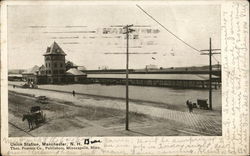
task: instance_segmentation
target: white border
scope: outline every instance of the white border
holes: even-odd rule
[[[238,51],[245,57],[245,60],[241,58],[245,64],[247,61],[247,67],[236,69],[235,64],[231,64],[235,59],[231,53],[227,50],[225,50],[225,40],[223,37],[227,31],[223,31],[223,25],[224,19],[229,17],[223,15],[224,12],[232,10],[232,6],[238,4],[243,4],[250,5],[245,1],[231,1],[227,2],[223,1],[191,1],[187,2],[183,1],[141,1],[137,2],[133,1],[3,1],[1,7],[1,80],[1,140],[2,154],[21,155],[52,155],[56,154],[69,155],[80,155],[84,154],[97,155],[127,155],[131,154],[142,155],[183,155],[187,154],[192,155],[247,155],[249,152],[249,62],[249,27],[247,31],[247,49]],[[209,137],[205,136],[199,137],[98,137],[94,137],[103,141],[103,142],[100,146],[101,150],[75,151],[22,151],[9,153],[9,142],[17,141],[18,142],[39,142],[43,141],[58,142],[82,141],[87,137],[81,137],[77,138],[71,137],[56,138],[54,137],[16,138],[8,138],[8,102],[7,67],[7,11],[6,6],[9,5],[87,5],[118,5],[128,4],[157,5],[184,5],[196,5],[207,4],[205,5],[216,4],[221,5],[222,43],[221,41],[222,53],[222,79],[223,83],[222,88],[223,118],[223,136],[219,137]],[[238,112],[233,112],[234,106],[241,106],[245,109],[239,109]],[[236,95],[240,94],[241,100],[236,104],[231,101],[233,100],[237,101]],[[240,20],[249,22],[249,10],[246,16]],[[246,114],[245,122],[248,124],[240,125],[242,122],[242,115]],[[237,89],[235,86],[238,82],[242,85],[241,89]],[[247,107],[243,106],[243,99],[245,95]],[[242,76],[245,69],[247,72],[247,77],[240,77]],[[160,144],[165,145],[167,147],[159,150]],[[235,45],[233,43],[227,46],[230,47]],[[109,147],[106,145],[111,145],[114,147]],[[226,81],[228,85],[224,85]],[[231,34],[235,37],[236,34]],[[238,75],[237,79],[234,77]]]

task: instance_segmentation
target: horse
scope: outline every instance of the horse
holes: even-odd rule
[[[30,111],[31,113],[36,112],[41,110],[40,106],[34,106],[30,108]]]
[[[36,127],[38,123],[37,116],[36,114],[24,114],[22,120],[23,122],[26,118],[27,119],[29,127],[29,129],[33,129],[35,127],[33,127],[35,123]]]

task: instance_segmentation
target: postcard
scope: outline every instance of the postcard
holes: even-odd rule
[[[1,154],[6,156],[21,155],[249,155],[249,3],[245,1],[72,1],[65,1],[1,1],[1,8]]]

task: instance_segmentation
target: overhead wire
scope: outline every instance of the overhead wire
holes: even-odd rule
[[[213,57],[215,61],[219,62],[213,54],[212,57]]]
[[[196,51],[200,53],[200,50],[199,50],[193,46],[189,44],[179,37],[172,32],[168,29],[162,24],[152,16],[148,13],[141,7],[137,4],[136,5],[137,7],[152,19],[162,27],[168,32],[180,41],[189,47]]]
[[[147,12],[140,6],[137,4],[136,5],[137,7],[152,19],[157,23],[169,33],[175,37],[176,38],[183,43],[197,52],[201,53],[201,50],[199,50],[193,46],[189,44],[179,37],[172,32],[168,29],[162,24],[151,15]],[[219,62],[216,58],[212,55],[213,58],[218,62]]]

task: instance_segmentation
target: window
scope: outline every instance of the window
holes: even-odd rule
[[[47,64],[46,62],[46,66],[47,68]]]
[[[54,74],[58,74],[58,70],[54,70],[53,73]]]
[[[47,56],[45,60],[51,60],[50,56]]]
[[[51,70],[48,70],[48,73],[51,74]]]
[[[63,64],[61,62],[60,67],[63,67]]]
[[[57,63],[54,63],[54,67],[57,67]]]

